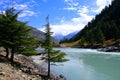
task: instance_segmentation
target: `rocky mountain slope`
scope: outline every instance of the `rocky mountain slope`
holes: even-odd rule
[[[36,36],[41,42],[44,42],[46,37],[45,38],[45,33],[35,28],[32,28],[32,36]],[[59,46],[59,40],[56,39],[52,37],[54,45],[57,46]]]

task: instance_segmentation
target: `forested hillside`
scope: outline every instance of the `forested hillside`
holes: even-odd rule
[[[119,46],[120,42],[120,9],[119,11],[120,7],[120,0],[113,0],[111,6],[110,4],[107,8],[107,6],[102,10],[100,14],[96,15],[96,17],[84,27],[84,29],[79,32],[73,37],[69,40],[67,41],[71,42],[78,41],[79,39],[79,44],[84,45],[108,45],[104,43],[111,43],[109,44],[113,43],[112,45],[114,44],[118,46]]]

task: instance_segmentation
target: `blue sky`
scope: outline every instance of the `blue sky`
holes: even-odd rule
[[[96,14],[100,13],[100,12],[104,7],[110,5],[112,0],[14,0],[14,8],[18,10],[23,10],[21,14],[19,16],[19,20],[24,21],[28,21],[28,25],[32,26],[40,30],[44,31],[44,27],[42,26],[46,23],[45,20],[46,16],[49,15],[50,27],[53,29],[51,30],[55,33],[53,35],[59,34],[66,35],[72,32],[80,30],[91,20],[93,19]],[[4,11],[6,8],[11,6],[12,2],[12,0],[0,0],[0,11]]]

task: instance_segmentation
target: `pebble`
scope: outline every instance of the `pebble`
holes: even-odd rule
[[[31,80],[38,80],[36,78],[32,78]]]
[[[0,67],[0,73],[2,71],[2,67]]]
[[[22,72],[22,70],[19,70],[19,72]]]
[[[24,78],[27,76],[23,75],[21,76]]]
[[[1,75],[5,76],[5,72],[0,72],[0,76]]]

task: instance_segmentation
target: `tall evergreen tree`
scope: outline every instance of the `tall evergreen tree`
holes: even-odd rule
[[[48,79],[50,79],[50,62],[64,62],[68,60],[63,57],[67,54],[61,52],[57,50],[53,50],[53,42],[51,37],[52,33],[50,27],[49,20],[49,16],[47,16],[46,19],[47,24],[45,25],[46,29],[46,39],[44,43],[44,47],[47,52],[47,57],[46,58],[48,62]]]
[[[47,24],[45,25],[46,27],[46,36],[45,45],[44,45],[47,52],[47,57],[48,61],[47,59],[48,63],[48,79],[50,79],[50,54],[52,50],[52,42],[50,29],[49,20],[49,16],[47,16],[46,19]]]
[[[12,8],[8,9],[7,9],[5,14],[2,14],[2,17],[0,19],[3,21],[1,22],[0,20],[0,42],[1,46],[2,46],[7,49],[6,52],[8,49],[11,50],[11,57],[10,59],[12,63],[14,58],[14,53],[19,53],[27,55],[30,55],[35,53],[35,49],[36,47],[35,45],[37,41],[35,38],[31,37],[30,33],[31,29],[29,28],[25,22],[18,21],[17,18],[20,12],[15,13],[15,10]],[[8,56],[8,55],[9,54],[5,55]]]

